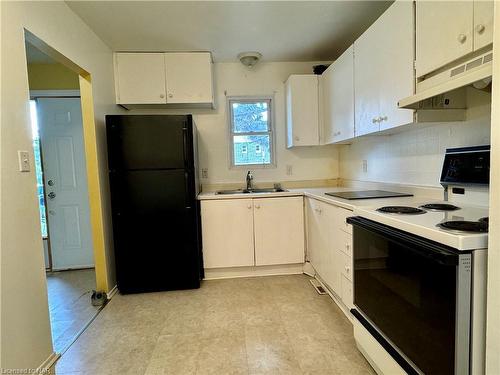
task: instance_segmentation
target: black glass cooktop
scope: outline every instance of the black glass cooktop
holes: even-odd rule
[[[331,196],[345,199],[349,200],[364,199],[389,198],[394,197],[409,197],[413,196],[413,194],[393,192],[380,190],[368,190],[364,191],[355,191],[333,192],[329,192],[324,194]]]

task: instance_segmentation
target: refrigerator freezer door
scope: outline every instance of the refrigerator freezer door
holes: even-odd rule
[[[110,172],[111,188],[113,192],[112,201],[114,237],[118,287],[121,293],[182,289],[199,287],[200,275],[196,202],[192,202],[186,191],[186,174],[184,170],[151,170],[147,171]]]
[[[107,115],[106,120],[108,145],[109,165],[110,170],[169,169],[193,169],[192,122],[191,116],[140,115]]]

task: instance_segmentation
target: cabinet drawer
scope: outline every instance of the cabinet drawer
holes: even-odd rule
[[[340,237],[339,246],[340,246],[339,250],[340,250],[345,254],[352,258],[352,235],[348,233],[343,231],[339,231],[340,233]]]
[[[351,281],[352,281],[352,257],[343,253],[342,254],[342,267],[341,272],[343,276],[344,277]]]
[[[353,212],[349,210],[340,208],[337,210],[336,217],[338,221],[337,225],[340,229],[347,233],[352,234],[352,226],[346,222],[346,218],[353,216]]]
[[[346,277],[342,276],[341,281],[341,291],[342,295],[341,296],[343,303],[350,309],[354,307],[353,304],[353,285],[351,281],[346,278]]]

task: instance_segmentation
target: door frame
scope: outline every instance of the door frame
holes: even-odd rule
[[[78,74],[80,87],[79,94],[81,102],[83,131],[84,150],[85,154],[87,179],[89,197],[90,217],[93,247],[96,281],[96,290],[104,292],[108,294],[108,299],[116,290],[116,286],[109,276],[113,274],[111,269],[112,265],[108,263],[108,258],[105,250],[112,251],[112,249],[106,249],[106,236],[104,230],[104,217],[107,211],[104,207],[102,193],[102,182],[99,173],[98,147],[97,143],[96,128],[92,87],[92,74],[65,56],[28,30],[24,28],[25,41],[31,44],[44,53],[69,69]]]

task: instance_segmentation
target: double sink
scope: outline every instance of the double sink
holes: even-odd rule
[[[216,192],[217,195],[238,194],[245,194],[266,193],[270,193],[287,192],[288,190],[280,188],[250,188],[252,189],[248,189],[226,190],[221,190]]]

